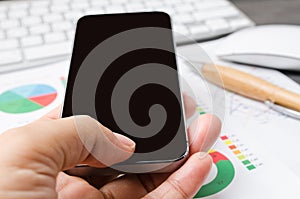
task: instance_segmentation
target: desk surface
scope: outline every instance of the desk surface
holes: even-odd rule
[[[259,25],[264,24],[275,24],[273,23],[282,24],[295,24],[300,25],[300,0],[283,0],[285,1],[279,0],[231,0],[236,6],[242,10],[254,21]],[[280,71],[282,72],[300,84],[300,72]]]

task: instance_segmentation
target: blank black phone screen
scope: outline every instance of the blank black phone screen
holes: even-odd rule
[[[62,116],[66,117],[74,115],[89,115],[111,130],[129,137],[136,142],[136,152],[128,162],[162,161],[173,161],[181,158],[187,153],[187,142],[180,88],[172,35],[170,18],[167,14],[159,12],[150,12],[148,13],[138,13],[116,14],[86,16],[80,19],[77,24],[76,32]]]

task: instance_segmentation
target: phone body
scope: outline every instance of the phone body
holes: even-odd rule
[[[68,173],[79,176],[95,175],[114,172],[138,172],[136,173],[166,171],[163,167],[170,167],[170,163],[178,162],[187,156],[189,147],[185,123],[184,109],[178,69],[177,67],[174,43],[171,26],[171,20],[168,14],[161,12],[145,12],[141,13],[112,14],[83,16],[77,23],[75,38],[66,91],[62,114],[62,118],[74,115],[89,115],[114,132],[118,132],[134,140],[136,144],[136,150],[131,158],[108,169],[97,169],[82,165],[68,171]]]

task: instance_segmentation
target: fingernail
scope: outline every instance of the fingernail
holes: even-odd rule
[[[76,116],[74,119],[76,129],[80,140],[88,153],[92,155],[93,159],[94,157],[97,162],[95,164],[99,164],[108,166],[113,165],[119,162],[121,162],[129,158],[133,154],[135,146],[134,142],[128,138],[119,134],[116,134],[107,128],[103,126],[96,120],[88,116]],[[112,153],[114,155],[108,155]]]
[[[115,133],[119,141],[131,149],[134,149],[136,144],[135,143],[134,141],[127,137],[121,134],[117,133]]]
[[[205,159],[208,155],[208,153],[206,152],[200,152],[199,155],[200,159]]]

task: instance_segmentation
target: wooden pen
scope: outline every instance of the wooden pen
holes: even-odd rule
[[[202,75],[209,81],[228,90],[232,91],[247,97],[257,100],[265,102],[266,101],[270,101],[276,104],[298,111],[300,111],[300,95],[277,86],[267,81],[236,69],[231,68],[218,65],[204,64],[201,69]]]

